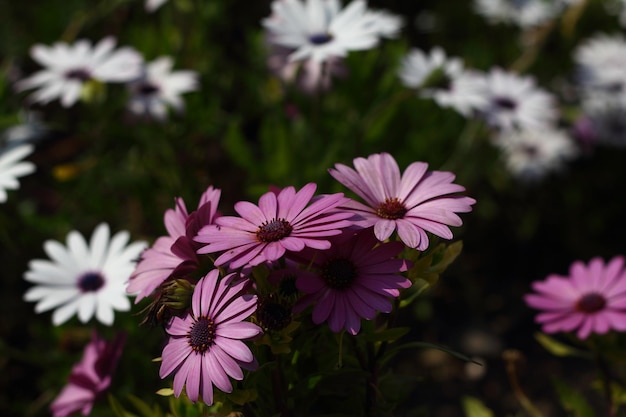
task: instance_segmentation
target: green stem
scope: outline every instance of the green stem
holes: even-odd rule
[[[612,390],[612,378],[606,358],[602,354],[599,349],[595,349],[595,361],[601,376],[603,393],[607,405],[608,413],[608,417],[616,417],[616,405],[614,401]]]
[[[543,417],[543,415],[534,405],[524,392],[519,382],[517,371],[517,364],[521,359],[522,357],[520,352],[515,350],[506,350],[502,356],[505,362],[507,375],[515,396],[524,410],[532,417]]]

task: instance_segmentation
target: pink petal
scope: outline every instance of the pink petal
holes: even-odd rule
[[[234,339],[238,339],[240,340],[253,338],[261,334],[262,332],[261,328],[256,325],[252,323],[246,322],[237,322],[233,323],[229,323],[218,326],[215,333],[219,336]]]
[[[385,219],[381,219],[377,221],[374,227],[374,233],[378,240],[383,241],[387,240],[391,235],[394,231],[396,227],[396,221],[392,220]]]

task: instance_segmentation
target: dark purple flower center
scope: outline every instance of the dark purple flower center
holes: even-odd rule
[[[336,258],[327,262],[322,269],[322,277],[330,288],[338,290],[343,290],[349,288],[351,286],[358,275],[356,267],[350,260],[343,258]]]
[[[140,84],[137,89],[137,92],[141,95],[151,95],[156,93],[160,90],[158,86],[154,84],[147,82]]]
[[[256,233],[258,240],[265,243],[274,242],[282,239],[290,235],[290,234],[293,229],[289,222],[284,219],[275,219],[263,223],[259,228]]]
[[[403,218],[407,211],[405,205],[397,198],[392,199],[388,198],[384,202],[380,203],[375,213],[380,217],[387,219],[393,220]]]
[[[521,149],[523,153],[530,157],[535,157],[539,155],[539,149],[535,146],[530,145],[526,145],[521,148]]]
[[[312,44],[316,45],[320,45],[325,44],[333,40],[333,36],[331,34],[327,33],[318,33],[309,36],[309,40]]]
[[[78,286],[82,293],[90,292],[95,292],[103,286],[105,282],[104,278],[101,273],[97,272],[87,272],[81,276],[78,280]]]
[[[517,102],[512,99],[508,97],[496,97],[493,101],[494,105],[503,110],[510,111],[511,111],[515,110],[517,106]]]
[[[196,320],[187,336],[189,345],[192,349],[194,351],[198,353],[203,353],[209,349],[214,342],[216,335],[216,326],[213,320],[207,317],[201,316]]]
[[[257,320],[262,328],[267,331],[280,331],[289,325],[292,320],[291,308],[285,303],[279,301],[273,297],[269,297],[259,301],[256,313]]]
[[[73,79],[81,81],[86,81],[90,79],[91,79],[91,75],[89,71],[83,68],[78,68],[67,71],[64,76],[68,79]]]
[[[589,314],[594,313],[603,309],[606,305],[606,300],[604,296],[598,293],[589,293],[584,295],[580,298],[576,304],[576,310],[580,312]]]

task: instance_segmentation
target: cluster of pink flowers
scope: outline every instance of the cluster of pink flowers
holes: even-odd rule
[[[402,175],[392,155],[383,153],[353,160],[355,169],[339,164],[330,171],[331,175],[364,200],[365,204],[350,199],[342,193],[315,195],[317,186],[311,182],[298,190],[291,186],[265,193],[256,204],[244,200],[235,204],[233,209],[239,216],[222,216],[218,211],[220,191],[210,186],[203,195],[197,209],[189,214],[182,199],[176,199],[176,208],[166,212],[164,221],[169,235],[159,238],[143,255],[130,279],[127,292],[137,295],[137,301],[149,296],[153,298],[151,310],[155,319],[165,322],[169,340],[163,351],[160,377],[174,376],[174,395],[179,396],[185,386],[187,395],[194,402],[200,398],[209,405],[214,401],[213,386],[224,392],[231,392],[233,388],[229,378],[240,380],[244,377],[242,369],[254,370],[258,365],[253,353],[244,342],[257,338],[263,333],[280,331],[288,325],[293,314],[305,313],[312,304],[311,321],[317,325],[326,322],[333,332],[345,331],[355,336],[361,329],[361,319],[371,320],[380,312],[391,312],[391,298],[399,297],[401,289],[411,287],[411,281],[401,274],[410,267],[410,262],[398,257],[406,246],[422,251],[427,249],[429,242],[427,232],[445,239],[453,238],[449,226],[460,226],[462,222],[456,213],[469,212],[475,200],[460,194],[466,189],[453,183],[454,175],[448,172],[428,171],[426,163],[412,163]],[[276,287],[276,291],[260,291],[257,279],[259,267],[268,272],[268,281]],[[288,286],[289,279],[293,289],[290,295],[278,290]],[[388,241],[396,229],[400,241]],[[282,308],[276,317],[276,309],[266,309],[271,304]]]

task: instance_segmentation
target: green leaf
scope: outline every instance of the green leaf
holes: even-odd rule
[[[468,396],[462,397],[462,406],[466,417],[494,417],[494,413],[488,408],[484,405],[482,401],[474,397]]]
[[[137,417],[136,415],[125,410],[121,404],[117,401],[113,395],[109,394],[108,397],[109,403],[112,411],[116,417]]]
[[[141,416],[146,417],[158,417],[162,415],[161,411],[156,405],[154,410],[150,408],[148,404],[139,398],[131,394],[128,396],[128,400],[132,403],[135,408],[140,414]]]
[[[369,333],[365,335],[365,340],[372,342],[391,342],[399,339],[410,331],[410,327],[397,327],[373,333]]]
[[[434,349],[442,351],[447,353],[456,358],[461,360],[465,362],[470,362],[482,366],[482,364],[461,353],[440,345],[435,344],[426,342],[409,342],[411,343],[402,344],[391,349],[388,352],[384,357],[381,363],[383,363],[391,359],[396,354],[401,350],[412,349]]]
[[[589,358],[590,354],[589,353],[558,341],[551,337],[541,332],[537,332],[534,336],[535,338],[547,351],[556,356],[563,357],[571,356]]]
[[[585,398],[579,393],[575,391],[563,381],[553,377],[553,382],[560,400],[562,407],[574,417],[595,417],[593,410]]]

